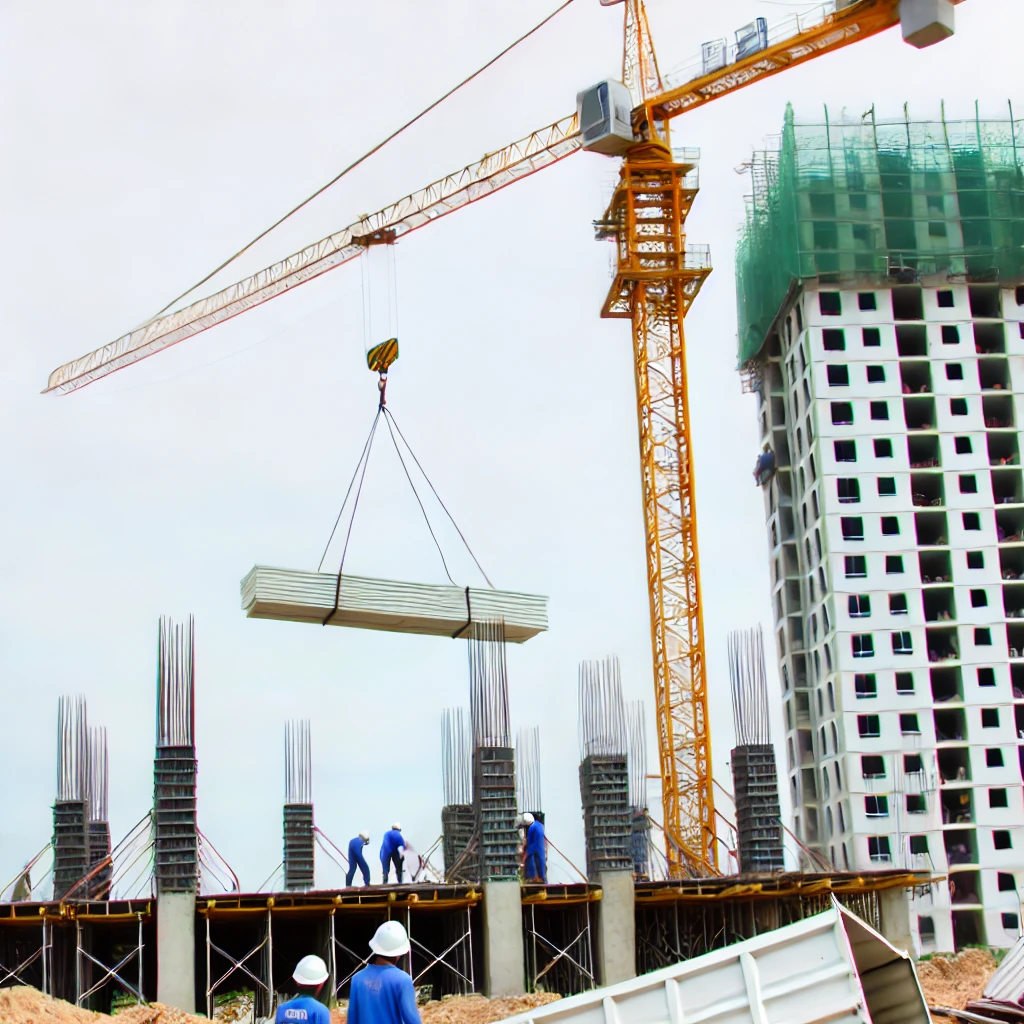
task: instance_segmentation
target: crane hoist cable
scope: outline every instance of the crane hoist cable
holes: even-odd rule
[[[452,585],[457,586],[452,576],[433,525],[402,452],[402,444],[436,500],[451,523],[475,565],[490,588],[494,586],[451,513],[439,494],[385,402],[385,391],[387,368],[379,371],[379,402],[372,424],[318,566],[317,572],[321,570],[351,497],[352,501],[336,581],[334,606],[321,624],[327,625],[339,609],[344,566],[376,433],[382,418],[387,426],[395,451],[442,563],[446,575]],[[394,358],[397,358],[397,340],[391,339],[383,345],[394,343]],[[384,346],[377,346],[368,356],[368,363],[371,356]]]
[[[571,4],[574,0],[564,0],[561,4],[534,26],[506,46],[494,56],[388,135],[382,140],[350,163],[331,179],[300,202],[189,288],[171,300],[139,327],[151,323],[235,261],[278,227],[420,120],[495,64],[520,44],[531,37]]]

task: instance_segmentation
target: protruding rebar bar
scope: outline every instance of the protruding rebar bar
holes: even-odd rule
[[[470,679],[470,706],[474,747],[510,747],[510,721],[506,657],[504,620],[498,619],[472,623],[468,646]]]
[[[729,669],[735,733],[737,746],[754,745],[766,745],[770,743],[769,706],[762,633],[760,625],[752,629],[732,631],[728,636]]]
[[[468,710],[464,708],[450,708],[442,711],[442,754],[444,806],[472,804],[472,732]]]
[[[190,615],[187,624],[176,625],[170,618],[160,617],[158,637],[157,720],[157,747],[189,747],[194,745],[194,620]]]
[[[89,742],[85,696],[73,696],[60,696],[58,706],[58,720],[57,801],[86,801],[89,787]]]
[[[89,731],[89,771],[88,794],[89,822],[104,822],[108,820],[108,792],[109,784],[107,731],[105,727],[91,727]]]
[[[515,761],[517,806],[520,812],[535,812],[543,810],[541,786],[539,727],[534,726],[519,729],[515,749]]]
[[[579,736],[581,760],[591,756],[626,756],[626,730],[620,666],[617,656],[610,655],[602,660],[584,661],[579,664],[578,685],[579,717]]]
[[[312,804],[311,735],[309,719],[286,721],[285,728],[285,804]]]
[[[629,776],[629,807],[642,811],[648,809],[646,724],[643,701],[631,701],[626,708],[626,720],[628,748],[627,753]]]
[[[53,809],[54,899],[60,899],[84,877],[89,867],[88,802],[89,780],[89,739],[85,698],[81,696],[61,696],[58,705],[58,735],[57,794]]]

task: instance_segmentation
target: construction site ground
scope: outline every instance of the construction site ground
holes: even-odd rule
[[[81,1009],[67,1002],[51,999],[30,987],[0,988],[0,1024],[102,1024],[116,1019],[117,1024],[199,1024],[206,1021],[205,1016],[188,1014],[157,1003],[123,1009],[113,1017]],[[987,949],[973,948],[954,956],[936,956],[918,963],[918,974],[928,1005],[962,1009],[970,1000],[980,998],[985,985],[997,966],[997,958]],[[479,995],[451,997],[426,1003],[420,1009],[423,1024],[490,1024],[560,998],[555,994],[538,993],[523,996],[491,1000]],[[219,1008],[214,1017],[227,1024],[236,1018],[229,1004]],[[342,1005],[332,1011],[332,1024],[346,1024],[346,1007]]]
[[[998,961],[991,951],[983,948],[969,948],[953,956],[935,956],[917,963],[917,973],[928,1005],[962,1010],[969,1001],[980,998],[984,987],[996,969]]]
[[[0,1024],[101,1024],[114,1020],[119,1024],[199,1024],[208,1020],[205,1016],[189,1014],[157,1003],[123,1009],[113,1017],[79,1008],[69,1003],[46,996],[34,989],[26,987],[0,988]],[[423,1024],[489,1024],[560,998],[555,994],[539,993],[523,996],[490,1000],[478,995],[452,997],[426,1003],[420,1009]],[[345,1006],[332,1010],[332,1024],[344,1024],[346,1017]],[[235,1017],[229,1010],[227,1014],[215,1013],[215,1018],[227,1022]]]

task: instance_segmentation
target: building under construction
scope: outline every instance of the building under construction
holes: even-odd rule
[[[753,155],[753,189],[738,257],[739,359],[747,385],[756,392],[762,452],[757,463],[769,540],[775,639],[786,729],[784,773],[800,837],[813,857],[841,870],[924,869],[949,879],[919,892],[913,903],[913,936],[920,952],[1012,943],[1019,934],[1024,756],[1024,486],[1021,475],[1020,405],[1024,387],[1024,129],[1008,106],[1002,117],[961,120],[835,116],[832,112],[801,122],[788,110],[777,146]]]
[[[587,869],[572,881],[523,884],[517,818],[526,809],[543,821],[539,731],[527,728],[511,745],[509,686],[501,622],[475,623],[468,641],[470,709],[445,714],[441,731],[445,789],[441,821],[444,868],[434,868],[426,851],[403,884],[324,890],[314,887],[317,850],[339,863],[344,855],[314,823],[310,724],[300,720],[285,726],[283,866],[259,892],[245,894],[200,828],[196,815],[199,759],[195,744],[194,628],[162,620],[158,634],[157,718],[153,807],[111,847],[104,832],[107,776],[102,732],[90,737],[83,698],[62,698],[58,716],[58,788],[54,811],[52,884],[37,858],[0,895],[0,985],[28,984],[92,1010],[153,999],[211,1015],[221,995],[240,989],[250,991],[257,1016],[270,1015],[299,957],[316,950],[330,967],[328,998],[345,998],[352,975],[367,961],[367,941],[382,920],[400,919],[412,938],[407,966],[417,986],[435,996],[482,991],[492,996],[539,990],[573,994],[700,954],[823,910],[833,894],[900,943],[909,942],[905,890],[930,882],[926,872],[767,874],[685,880],[666,879],[646,810],[646,756],[642,707],[625,707],[617,658],[582,662],[579,668],[580,787]],[[93,856],[87,837],[104,834]]]

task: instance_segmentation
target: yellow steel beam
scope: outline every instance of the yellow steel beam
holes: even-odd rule
[[[899,24],[899,0],[861,0],[843,10],[827,16],[818,24],[740,60],[663,92],[641,104],[634,111],[634,120],[651,124],[670,119],[696,107],[788,69],[872,36]]]
[[[742,883],[733,882],[729,879],[711,880],[667,886],[655,884],[649,887],[638,885],[635,895],[638,905],[680,902],[704,902],[741,899],[759,901],[768,901],[786,898],[819,896],[831,894],[844,895],[884,891],[895,888],[916,888],[942,879],[926,872],[894,872],[890,874],[840,877],[805,877],[781,876],[778,881]]]

